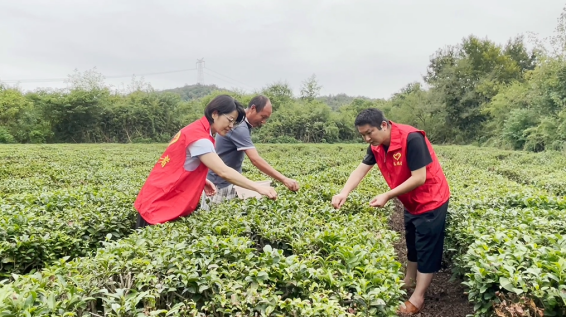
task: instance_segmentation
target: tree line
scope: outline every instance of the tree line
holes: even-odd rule
[[[69,77],[68,88],[56,90],[40,89],[30,92],[0,84],[0,143],[98,143],[167,142],[181,128],[202,116],[205,105],[219,94],[228,93],[245,104],[257,94],[264,94],[270,98],[274,107],[274,113],[266,125],[253,135],[257,142],[287,143],[294,142],[320,143],[363,142],[353,125],[355,116],[360,110],[370,107],[381,108],[389,119],[424,129],[433,143],[441,144],[473,144],[528,151],[565,150],[566,122],[565,9],[560,16],[555,36],[547,39],[531,38],[531,48],[524,36],[512,37],[505,45],[471,35],[463,39],[460,43],[442,48],[432,55],[423,78],[407,85],[388,99],[374,99],[344,95],[320,96],[321,87],[314,74],[302,83],[300,96],[294,96],[292,89],[286,82],[273,83],[252,94],[225,90],[209,86],[195,85],[190,92],[179,90],[157,91],[141,79],[134,79],[126,91],[117,91],[105,84],[103,76],[94,69],[82,73],[77,71]]]

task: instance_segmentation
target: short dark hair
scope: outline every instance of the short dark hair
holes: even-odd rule
[[[242,104],[232,97],[228,95],[219,95],[212,100],[206,107],[204,111],[204,116],[208,119],[209,123],[213,123],[214,121],[212,117],[213,112],[216,111],[219,115],[228,114],[236,110],[238,112],[238,116],[235,121],[235,125],[239,124],[244,120],[245,116],[245,112]]]
[[[259,112],[263,110],[269,100],[269,98],[263,95],[257,95],[249,102],[248,107],[249,108],[251,108],[253,105],[256,106],[256,111]]]
[[[355,126],[359,126],[368,125],[381,129],[381,125],[383,121],[389,122],[388,120],[384,115],[382,111],[376,108],[370,108],[361,111],[357,116],[355,120]]]

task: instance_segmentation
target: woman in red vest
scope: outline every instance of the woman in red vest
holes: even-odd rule
[[[440,270],[442,259],[446,216],[450,194],[448,183],[431,144],[425,135],[425,132],[410,126],[395,123],[386,119],[379,109],[367,109],[360,112],[355,121],[355,125],[366,142],[370,144],[365,158],[351,174],[341,192],[332,198],[332,205],[338,210],[345,202],[348,195],[360,182],[376,163],[391,190],[377,196],[369,202],[371,207],[384,207],[390,199],[397,197],[404,205],[404,220],[408,262],[404,281],[406,289],[415,288],[414,292],[408,301],[400,307],[400,312],[406,314],[417,314],[423,307],[425,293],[432,279],[434,273]]]
[[[272,187],[260,186],[224,164],[215,151],[213,135],[218,134],[223,136],[230,132],[234,125],[243,121],[245,117],[245,112],[241,104],[229,95],[221,95],[216,97],[206,106],[203,117],[183,128],[173,137],[165,151],[154,166],[136,199],[134,205],[139,213],[136,228],[173,221],[190,214],[197,208],[203,189],[208,196],[215,194],[217,189],[206,177],[209,168],[219,176],[233,184],[255,191],[272,199],[277,199],[277,194]]]

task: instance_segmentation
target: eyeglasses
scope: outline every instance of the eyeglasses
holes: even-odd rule
[[[222,115],[224,116],[228,119],[229,123],[230,124],[234,125],[235,121],[236,120],[230,117],[225,114]]]

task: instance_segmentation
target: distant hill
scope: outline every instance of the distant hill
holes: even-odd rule
[[[211,93],[216,90],[230,91],[230,90],[214,85],[215,84],[209,85],[194,84],[192,85],[188,85],[171,89],[162,90],[162,92],[171,92],[177,94],[181,96],[182,100],[187,101],[201,98]],[[354,99],[360,99],[372,101],[373,99],[367,97],[361,96],[351,96],[341,93],[341,94],[322,96],[316,98],[330,106],[334,111],[338,110],[341,106],[350,104]]]
[[[174,93],[179,94],[184,101],[192,100],[201,98],[211,93],[216,90],[226,90],[228,89],[221,88],[215,85],[208,85],[194,84],[192,85],[184,85],[186,86],[176,88],[163,90],[162,92],[170,92]]]
[[[330,106],[334,111],[338,110],[341,106],[349,104],[355,99],[361,99],[365,100],[372,101],[373,99],[363,96],[350,96],[343,93],[340,94],[323,96],[320,96],[316,98]]]

